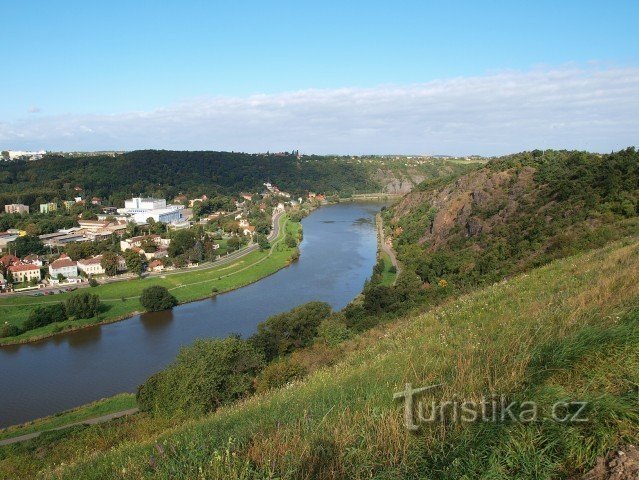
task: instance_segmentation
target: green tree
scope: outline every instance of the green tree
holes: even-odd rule
[[[258,325],[258,331],[249,339],[255,346],[264,353],[265,358],[269,361],[276,357],[286,355],[295,350],[309,345],[317,334],[318,327],[322,321],[331,314],[331,306],[323,302],[313,301],[292,309],[291,311],[272,316]]]
[[[118,269],[118,255],[111,251],[107,251],[102,254],[101,262],[100,260],[101,267],[105,270],[106,275],[111,276],[116,276]]]
[[[168,252],[171,257],[174,257],[185,253],[194,247],[196,242],[196,238],[194,233],[190,230],[177,230],[171,238],[171,242],[168,248]]]
[[[21,258],[28,255],[33,254],[41,255],[45,253],[46,249],[43,243],[37,236],[33,235],[27,235],[18,237],[15,241],[11,242],[11,250],[14,251],[16,256]]]
[[[214,411],[221,406],[241,398],[252,391],[254,379],[264,364],[263,356],[249,343],[237,337],[229,337],[225,339],[216,339],[198,340],[192,345],[182,349],[174,362],[164,370],[151,377],[138,389],[137,396],[138,405],[144,411],[149,411],[162,415],[186,414],[192,416],[197,416]]]
[[[287,233],[285,237],[285,243],[288,248],[293,248],[297,246],[297,242],[295,238],[289,233]]]
[[[178,304],[177,300],[164,286],[152,286],[143,290],[140,299],[142,306],[148,311],[159,311],[171,309]]]
[[[128,271],[135,274],[140,275],[143,273],[143,270],[145,258],[144,256],[131,250],[126,250],[123,254]]]
[[[83,292],[72,296],[65,301],[65,306],[68,316],[78,319],[86,319],[91,318],[97,315],[101,306],[101,303],[98,295],[87,292]]]

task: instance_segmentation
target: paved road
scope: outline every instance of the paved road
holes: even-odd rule
[[[235,261],[245,256],[259,248],[259,245],[251,242],[248,246],[228,254],[221,258],[212,262],[205,262],[196,267],[182,269],[178,269],[167,272],[150,272],[146,274],[147,277],[158,276],[168,276],[193,271],[210,269],[215,267],[222,266]],[[16,296],[33,296],[38,292],[43,293],[49,291],[58,292],[67,288],[66,285],[63,289],[57,287],[30,291],[28,292],[18,292],[7,294],[0,294],[0,298],[4,298]],[[268,237],[269,242],[274,240],[279,235],[280,227],[280,220],[284,212],[281,212],[274,215],[272,221],[272,229]],[[111,283],[131,280],[138,277],[134,275],[125,275],[108,279],[103,283]],[[87,282],[79,285],[73,285],[69,287],[84,288],[89,286]]]
[[[138,407],[126,410],[120,411],[97,417],[91,418],[78,422],[71,423],[48,430],[38,431],[15,437],[0,440],[0,446],[23,442],[37,437],[46,431],[57,431],[62,430],[79,425],[92,425],[104,423],[122,417],[132,415],[138,412]]]

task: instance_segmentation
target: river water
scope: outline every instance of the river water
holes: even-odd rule
[[[300,245],[301,257],[297,262],[249,286],[208,299],[179,306],[171,311],[145,314],[119,322],[60,335],[35,343],[0,348],[0,427],[17,424],[122,392],[134,392],[139,384],[172,361],[180,348],[202,337],[224,337],[236,332],[246,337],[254,332],[257,324],[271,315],[285,311],[308,301],[317,300],[328,302],[336,310],[343,308],[360,292],[366,279],[371,273],[376,257],[376,237],[374,217],[383,204],[366,202],[342,204],[322,207],[303,220],[304,240]]]

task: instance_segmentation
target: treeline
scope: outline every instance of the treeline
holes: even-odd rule
[[[263,182],[268,181],[295,195],[313,191],[331,194],[346,192],[352,193],[379,190],[380,186],[369,174],[365,165],[324,157],[313,159],[298,159],[294,154],[277,155],[203,151],[199,152],[147,150],[129,152],[115,157],[107,156],[67,157],[49,155],[38,161],[1,162],[0,167],[0,205],[19,202],[34,206],[55,199],[64,200],[77,196],[76,187],[80,187],[84,197],[98,196],[113,205],[122,205],[125,199],[135,195],[152,196],[171,199],[180,193],[193,196],[218,192],[222,194],[236,194],[242,191],[255,192],[264,190]]]

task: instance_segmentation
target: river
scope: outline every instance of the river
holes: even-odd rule
[[[249,286],[208,299],[179,306],[170,311],[139,315],[123,321],[59,335],[39,342],[0,348],[0,428],[48,415],[122,392],[134,392],[139,384],[172,361],[181,347],[203,337],[224,337],[237,332],[245,337],[255,332],[257,324],[268,317],[312,300],[326,301],[336,310],[341,309],[360,293],[366,278],[370,276],[376,257],[376,235],[374,217],[381,207],[381,203],[364,202],[339,204],[320,208],[303,220],[304,238],[300,246],[301,256],[297,262]]]

